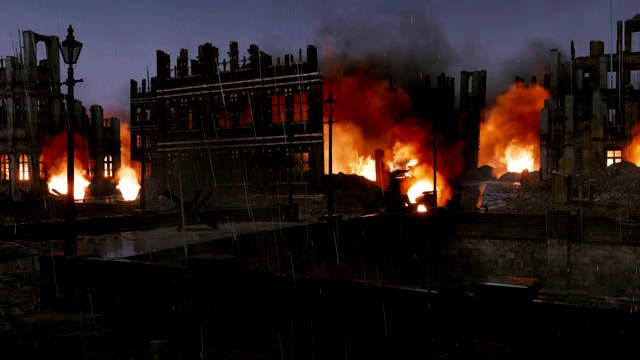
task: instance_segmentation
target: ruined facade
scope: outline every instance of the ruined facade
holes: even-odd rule
[[[436,87],[432,89],[430,77],[425,75],[425,83],[427,91],[424,113],[433,125],[433,130],[442,134],[447,142],[452,144],[462,140],[464,144],[462,150],[462,172],[474,170],[478,167],[478,159],[480,132],[480,125],[484,120],[486,109],[486,69],[477,71],[461,71],[460,78],[459,105],[456,109],[455,102],[456,98],[455,79],[442,73],[436,77]]]
[[[464,160],[463,171],[475,170],[478,166],[478,158],[480,142],[480,127],[484,120],[486,109],[486,81],[487,75],[484,69],[479,71],[461,71],[460,107],[461,111],[466,113],[462,131],[462,138],[465,143],[463,151]]]
[[[321,182],[324,166],[323,133],[323,107],[322,77],[318,70],[317,49],[308,45],[305,60],[300,50],[297,58],[289,54],[275,61],[255,45],[248,47],[248,58],[240,55],[237,42],[230,42],[228,59],[220,60],[218,48],[209,43],[199,45],[197,59],[190,59],[186,48],[181,50],[175,66],[171,66],[170,56],[163,51],[157,50],[157,75],[149,80],[143,79],[140,87],[137,81],[131,79],[131,159],[139,161],[144,157],[144,177],[156,180],[160,190],[167,190],[190,199],[197,190],[226,194],[258,193],[276,195],[294,191],[298,194],[317,189]]]
[[[541,112],[541,123],[540,127],[541,145],[540,159],[542,176],[546,178],[553,172],[566,174],[595,171],[616,162],[629,160],[628,146],[638,131],[637,126],[640,120],[639,106],[640,96],[640,13],[631,19],[617,22],[617,39],[614,52],[606,54],[604,41],[590,41],[590,55],[576,58],[572,42],[570,60],[563,63],[560,52],[556,49],[551,49],[550,85],[551,97],[545,101],[545,105]]]
[[[23,31],[22,36],[23,42],[20,53],[0,59],[0,198],[22,199],[20,195],[39,195],[47,190],[47,181],[51,175],[48,170],[47,158],[55,163],[66,162],[66,151],[59,160],[44,153],[53,138],[66,131],[67,117],[64,95],[61,91],[59,38],[55,36],[44,36],[31,31]],[[120,163],[119,121],[115,119],[108,119],[108,126],[104,126],[101,107],[96,105],[89,118],[80,101],[75,100],[74,107],[77,133],[84,137],[89,148],[75,150],[89,155],[89,159],[95,159],[96,167],[83,169],[90,174],[105,174],[103,167],[104,161],[92,156],[105,156],[113,170],[111,174],[116,171]],[[92,191],[102,192],[109,179],[98,176],[92,178]],[[38,59],[36,46],[40,41],[44,44],[45,51],[42,58]]]

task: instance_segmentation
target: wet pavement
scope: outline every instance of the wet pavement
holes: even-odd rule
[[[179,232],[176,226],[171,226],[145,230],[134,230],[114,232],[97,235],[79,235],[78,240],[78,256],[97,256],[108,259],[120,259],[167,249],[183,247],[188,251],[189,245],[221,239],[234,239],[242,235],[267,231],[275,231],[286,228],[300,225],[296,223],[286,222],[256,222],[240,223],[229,222],[219,224],[216,230],[204,224],[186,225]],[[54,254],[62,252],[62,243],[58,242]]]

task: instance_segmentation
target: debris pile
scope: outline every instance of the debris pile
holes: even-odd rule
[[[504,206],[496,210],[496,212],[507,213],[544,213],[548,211],[564,210],[576,213],[580,211],[583,215],[599,215],[617,218],[634,218],[640,216],[640,168],[632,163],[624,161],[609,166],[596,172],[575,174],[571,177],[569,193],[570,199],[563,203],[553,203],[551,180],[546,180],[532,185],[519,188],[517,197],[507,199]]]

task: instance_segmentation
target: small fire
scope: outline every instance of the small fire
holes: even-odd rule
[[[637,133],[637,134],[629,145],[625,150],[623,153],[628,155],[628,161],[633,162],[636,166],[640,166],[640,133]]]
[[[119,189],[122,195],[125,200],[130,201],[135,200],[141,187],[138,180],[138,175],[135,169],[124,165],[120,167],[117,176],[119,179],[118,184],[115,188]]]
[[[349,164],[350,169],[352,174],[357,174],[362,176],[372,181],[376,181],[376,173],[375,160],[368,156],[365,159],[364,155],[359,157],[357,157],[356,161]]]
[[[534,169],[534,160],[533,145],[520,146],[516,144],[512,141],[505,149],[505,160],[508,172],[521,172],[526,169],[526,170],[530,170]]]
[[[59,172],[51,176],[50,176],[48,184],[49,191],[54,194],[56,194],[54,190],[61,194],[67,194],[68,189],[67,184],[67,171],[66,166],[58,168]],[[84,175],[82,170],[76,167],[74,170],[74,199],[79,200],[84,199],[85,195],[85,189],[89,186],[90,182]]]

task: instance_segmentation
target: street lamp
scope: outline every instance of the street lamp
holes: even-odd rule
[[[325,102],[326,110],[329,114],[329,118],[328,122],[329,128],[328,161],[329,161],[328,168],[328,182],[327,205],[327,215],[331,217],[334,213],[333,188],[332,179],[332,126],[334,122],[332,118],[332,113],[334,112],[336,103],[332,96],[331,91],[328,98]]]
[[[72,256],[77,254],[76,229],[76,215],[74,195],[74,137],[75,117],[74,94],[73,89],[75,84],[83,81],[81,79],[75,81],[73,67],[77,61],[83,44],[74,39],[73,31],[71,24],[67,30],[68,33],[65,40],[61,42],[60,50],[64,61],[68,66],[68,74],[67,79],[63,84],[67,85],[68,92],[66,101],[68,125],[67,182],[67,194],[66,199],[67,205],[65,217],[67,232],[67,237],[64,243],[64,252],[65,256]]]

